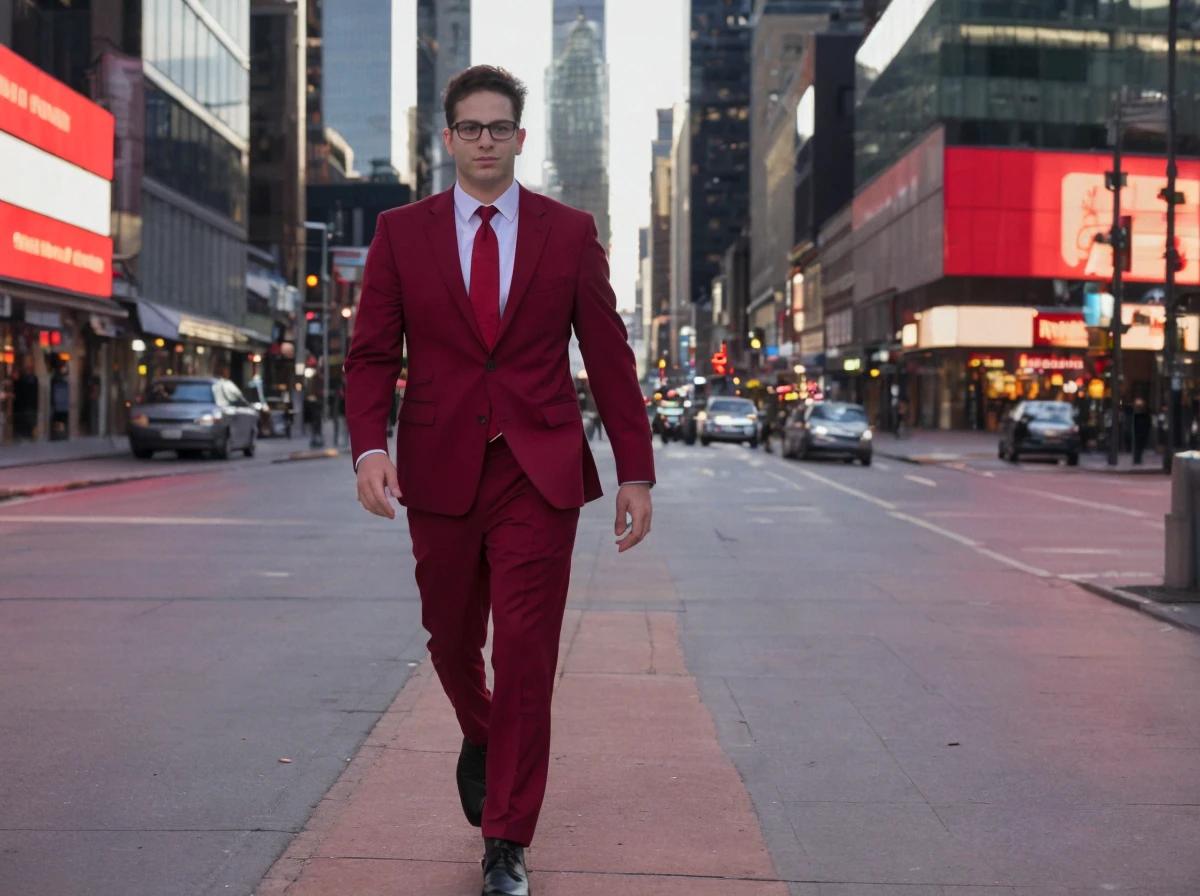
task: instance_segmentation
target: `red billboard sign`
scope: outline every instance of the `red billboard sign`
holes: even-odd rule
[[[0,275],[90,295],[109,297],[112,291],[111,265],[112,239],[0,201]]]
[[[1088,347],[1089,341],[1088,331],[1081,312],[1069,313],[1044,312],[1038,311],[1033,320],[1033,346],[1084,348]]]
[[[1112,194],[1105,188],[1104,173],[1112,167],[1109,154],[946,147],[944,170],[944,273],[948,276],[992,276],[1106,280],[1112,276],[1112,249],[1095,238],[1110,231],[1112,220]],[[1165,158],[1127,155],[1122,163],[1128,179],[1121,196],[1122,210],[1132,218],[1132,253],[1126,280],[1145,282],[1163,281],[1167,205],[1158,195],[1166,185]],[[1200,161],[1181,160],[1177,184],[1185,202],[1176,206],[1176,229],[1183,265],[1176,278],[1182,284],[1200,284]]]
[[[6,47],[0,45],[0,129],[109,181],[113,175],[113,151],[114,119],[110,113],[40,70]]]

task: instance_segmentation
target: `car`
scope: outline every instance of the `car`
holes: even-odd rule
[[[757,447],[761,433],[757,409],[754,403],[748,399],[726,396],[713,396],[708,399],[703,410],[697,414],[698,437],[702,445],[706,446],[715,441],[746,443],[753,448]]]
[[[783,432],[782,452],[785,457],[803,459],[816,455],[839,456],[848,463],[857,460],[865,466],[871,465],[873,453],[873,435],[864,406],[844,402],[820,401],[797,409],[790,415]]]
[[[141,400],[130,409],[129,436],[132,453],[139,459],[150,459],[157,450],[174,450],[181,456],[208,450],[216,458],[227,459],[233,450],[241,450],[247,457],[254,456],[260,414],[246,399],[235,384],[225,378],[173,376],[153,379]]]
[[[1003,417],[998,445],[998,457],[1016,464],[1022,456],[1036,455],[1065,458],[1068,465],[1078,465],[1081,446],[1080,429],[1075,419],[1073,406],[1068,402],[1044,400],[1024,400],[1019,402]]]
[[[680,399],[664,399],[659,401],[653,426],[654,431],[661,437],[662,444],[666,444],[673,439],[678,440],[682,439],[683,435],[682,427],[684,411],[684,401]]]

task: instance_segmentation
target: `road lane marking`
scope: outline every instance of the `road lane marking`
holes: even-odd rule
[[[810,505],[749,505],[743,508],[748,513],[753,513],[764,514],[786,512],[784,513],[799,512],[806,513],[817,512],[817,508]]]
[[[1067,547],[1026,547],[1022,549],[1029,552],[1052,554],[1111,555],[1120,553],[1119,549],[1113,548]]]
[[[874,461],[874,465],[877,469],[881,471],[888,472],[893,469],[892,465],[887,463],[878,461]]]
[[[891,511],[897,509],[897,505],[851,487],[807,470],[797,469],[800,474],[887,510]],[[789,477],[770,471],[763,471],[768,475],[781,481],[797,490],[803,490],[801,486]]]
[[[314,525],[315,522],[296,520],[231,518],[217,517],[172,517],[136,516],[68,515],[0,515],[0,524],[24,523],[47,524],[90,524],[174,526],[238,526],[265,527]]]
[[[909,474],[905,474],[903,479],[929,487],[937,487],[938,483],[931,479],[925,477]]]
[[[1079,506],[1116,513],[1143,519],[1150,516],[1144,512],[1133,509],[1105,503],[1092,501],[1040,490],[1012,486],[1012,490],[1036,495],[1048,499]]]
[[[1104,571],[1102,572],[1068,573],[1060,574],[1060,578],[1070,580],[1115,579],[1136,578],[1156,578],[1161,574],[1143,571]]]
[[[889,515],[897,519],[920,527],[968,547],[979,548],[979,543],[965,536],[960,535],[921,518],[897,511],[893,511]]]

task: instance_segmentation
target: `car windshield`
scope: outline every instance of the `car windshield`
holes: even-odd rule
[[[211,404],[215,402],[213,385],[207,382],[187,381],[159,381],[153,383],[148,390],[144,401],[151,404],[170,403],[198,403]]]
[[[1036,420],[1060,422],[1070,422],[1072,418],[1072,408],[1070,404],[1063,402],[1031,402],[1026,405],[1025,414]]]
[[[831,404],[822,404],[814,406],[811,417],[816,419],[835,422],[858,423],[865,423],[867,419],[862,407],[855,405]]]
[[[754,404],[747,400],[727,399],[713,401],[708,408],[711,413],[724,414],[754,415],[756,411]]]

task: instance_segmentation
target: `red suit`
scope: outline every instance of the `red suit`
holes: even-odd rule
[[[345,363],[347,420],[354,457],[386,446],[387,419],[407,343],[409,377],[397,427],[396,462],[402,502],[407,508],[431,657],[467,739],[487,747],[487,793],[482,834],[529,844],[544,794],[549,757],[550,701],[579,507],[602,493],[586,438],[567,356],[571,330],[578,336],[593,395],[612,444],[619,482],[654,481],[651,437],[633,357],[608,279],[608,264],[591,216],[521,188],[513,276],[495,344],[487,347],[463,282],[451,190],[381,214],[367,260],[353,343]],[[493,617],[494,695],[486,689],[483,655],[489,607]],[[503,438],[489,443],[489,430],[502,432]]]

